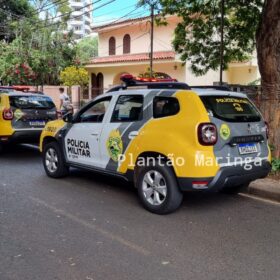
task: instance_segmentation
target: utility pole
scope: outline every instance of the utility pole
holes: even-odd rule
[[[224,25],[225,7],[225,0],[221,0],[221,37],[220,54],[220,84],[222,87],[223,83],[223,77],[224,59]]]
[[[153,76],[153,49],[154,33],[154,12],[155,4],[153,3],[150,4],[151,10],[151,31],[150,33],[151,37],[150,41],[151,46],[150,55],[150,78],[154,77]]]

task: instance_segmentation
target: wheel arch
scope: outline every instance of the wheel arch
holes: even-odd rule
[[[57,142],[58,143],[57,139],[51,136],[48,136],[44,137],[44,138],[42,142],[42,147],[41,148],[43,152],[43,150],[45,145],[46,145],[52,142]]]

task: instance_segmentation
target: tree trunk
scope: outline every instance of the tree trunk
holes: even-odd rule
[[[270,130],[270,143],[275,146],[274,156],[280,158],[280,0],[265,0],[264,6],[260,23],[256,38],[257,40],[257,46],[258,60],[261,77],[262,87],[262,91],[261,110],[266,120],[269,124]]]

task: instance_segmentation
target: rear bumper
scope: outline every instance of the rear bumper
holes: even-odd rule
[[[222,189],[227,188],[238,186],[244,184],[249,183],[257,179],[263,178],[267,176],[271,170],[271,164],[267,161],[263,161],[261,166],[251,165],[250,169],[245,169],[244,166],[232,166],[222,167],[218,172],[215,177],[199,178],[178,178],[178,182],[179,186],[182,191],[190,191],[205,190],[218,191]],[[193,187],[193,182],[209,182],[205,187],[198,189]]]
[[[31,130],[27,129],[28,130],[23,130],[15,131],[12,135],[3,137],[3,140],[0,135],[0,143],[37,143],[37,142],[39,143],[40,136],[42,132],[43,128],[34,130],[36,129]]]

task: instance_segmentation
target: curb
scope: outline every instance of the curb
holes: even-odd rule
[[[280,181],[266,178],[267,179],[262,179],[252,182],[244,193],[256,196],[262,198],[272,200],[278,202],[280,202]]]

